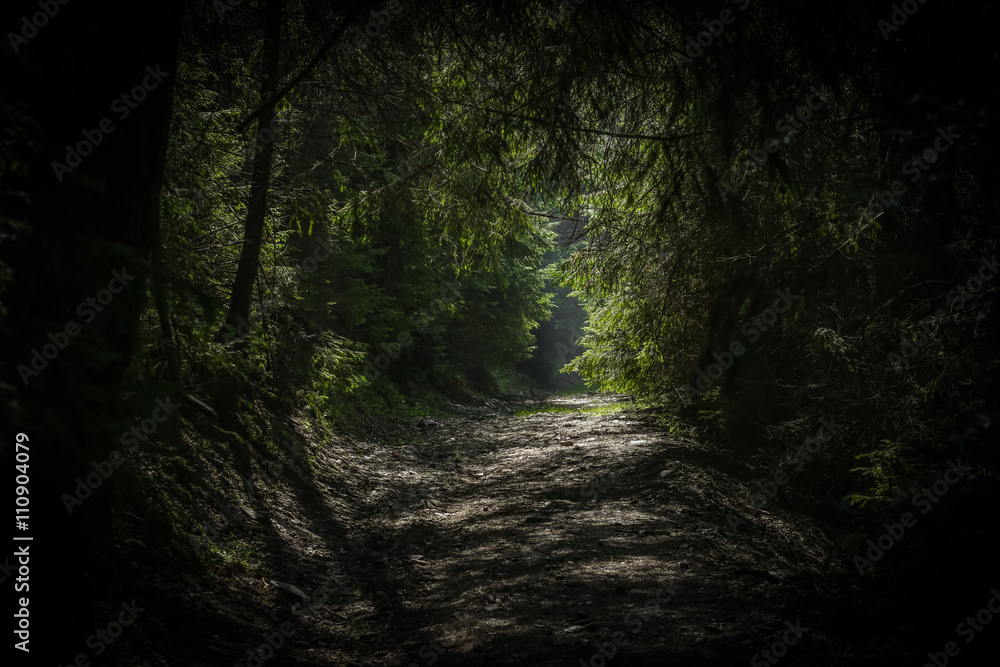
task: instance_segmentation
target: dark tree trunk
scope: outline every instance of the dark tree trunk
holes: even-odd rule
[[[30,439],[30,519],[27,531],[30,559],[30,655],[15,651],[22,664],[70,664],[79,653],[89,653],[86,638],[111,620],[94,611],[97,594],[126,595],[129,584],[115,580],[107,563],[115,552],[110,492],[99,487],[69,514],[64,501],[119,444],[122,425],[136,417],[122,412],[118,388],[136,344],[166,151],[179,36],[180,3],[171,1],[140,7],[101,0],[87,3],[50,3],[57,13],[41,22],[38,2],[18,2],[16,8],[5,7],[2,24],[26,38],[9,49],[6,37],[0,69],[4,90],[0,110],[5,116],[15,111],[25,121],[12,129],[7,146],[25,170],[13,178],[7,169],[3,190],[24,193],[19,209],[4,212],[26,224],[26,229],[0,243],[0,260],[12,269],[12,280],[0,297],[7,313],[0,326],[4,363],[0,364],[0,434],[5,452],[13,450],[14,434],[24,432]],[[21,16],[35,21],[34,30],[25,29]]]
[[[161,219],[158,214],[154,221],[154,236],[151,252],[151,258],[156,273],[151,283],[151,290],[154,300],[160,327],[160,352],[167,365],[167,377],[172,382],[180,382],[180,359],[170,319],[169,303],[167,297],[165,280],[163,278],[163,253],[161,231]]]
[[[249,323],[252,290],[257,274],[264,226],[267,209],[267,198],[270,182],[274,143],[275,93],[277,89],[279,70],[282,0],[267,0],[264,15],[264,42],[262,68],[261,103],[257,119],[256,149],[253,163],[250,196],[244,228],[244,240],[232,289],[226,324],[238,329],[241,320]]]

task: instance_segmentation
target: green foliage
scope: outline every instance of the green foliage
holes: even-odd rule
[[[312,378],[312,386],[305,394],[305,401],[318,418],[325,418],[338,423],[343,416],[335,412],[331,414],[331,410],[337,411],[343,396],[354,391],[364,380],[359,371],[363,355],[356,344],[327,333],[323,338],[312,358],[312,368],[309,374]]]
[[[482,84],[466,78],[463,59],[427,70],[429,53],[414,57],[396,53],[398,72],[369,71],[345,88],[297,92],[279,104],[265,241],[261,252],[252,322],[233,344],[222,343],[215,312],[204,310],[203,295],[221,309],[234,279],[249,188],[247,169],[255,146],[251,135],[232,132],[233,123],[254,113],[259,45],[243,44],[235,23],[231,41],[204,52],[196,41],[182,47],[163,207],[164,263],[174,275],[201,287],[202,295],[172,289],[168,305],[185,375],[194,377],[213,401],[231,392],[279,396],[268,380],[273,375],[321,421],[344,423],[360,408],[389,411],[401,391],[425,391],[431,387],[496,389],[534,349],[533,329],[550,314],[551,297],[540,269],[553,237],[545,224],[511,207],[503,194],[523,188],[516,161],[524,161],[530,142],[499,141],[465,116],[463,105],[483,95]],[[400,340],[408,341],[385,371],[365,380],[365,368]],[[406,71],[434,72],[415,90]],[[469,163],[487,164],[499,156],[510,163],[469,170]],[[460,297],[444,298],[443,284],[459,285]],[[321,68],[326,76],[343,76],[334,63]],[[224,75],[208,64],[221,61],[228,63]]]
[[[904,447],[899,443],[883,439],[875,450],[859,454],[854,458],[865,464],[852,469],[851,472],[857,473],[870,480],[870,491],[863,493],[851,493],[845,498],[851,505],[863,508],[874,502],[885,504],[891,499],[892,494],[899,485],[899,466],[906,459],[902,458]]]

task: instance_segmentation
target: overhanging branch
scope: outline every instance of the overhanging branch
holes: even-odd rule
[[[294,86],[300,82],[313,71],[339,41],[339,39],[353,21],[361,6],[362,2],[355,2],[350,11],[341,24],[321,47],[311,61],[297,74],[277,90],[273,96],[264,102],[261,107],[252,112],[236,125],[237,133],[245,131],[252,121],[259,116],[262,110],[271,108],[286,96]]]

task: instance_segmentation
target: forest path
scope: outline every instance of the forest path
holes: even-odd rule
[[[371,540],[349,559],[370,601],[358,642],[339,643],[352,656],[351,665],[497,664],[566,666],[664,664],[723,665],[770,664],[760,652],[767,649],[785,665],[892,664],[901,652],[880,642],[854,640],[859,618],[831,602],[833,583],[847,575],[821,573],[827,541],[807,519],[773,506],[752,508],[748,499],[763,473],[736,462],[729,451],[716,452],[680,433],[670,434],[620,396],[580,395],[532,406],[533,415],[481,414],[416,428],[398,444],[372,448],[378,463],[371,471],[382,479],[368,493],[366,517],[356,532]],[[735,515],[747,521],[732,531],[726,517]]]
[[[185,643],[170,649],[174,659],[158,658],[159,665],[349,665],[356,666],[541,665],[567,667],[615,665],[890,665],[920,662],[893,638],[900,631],[843,601],[858,573],[822,569],[828,542],[812,521],[769,501],[757,508],[749,505],[756,481],[771,478],[774,471],[754,468],[729,450],[678,426],[672,434],[622,396],[583,395],[529,403],[464,409],[468,416],[417,425],[410,423],[365,441],[344,437],[316,449],[312,472],[288,470],[297,482],[270,487],[264,511],[233,526],[233,535],[252,541],[267,566],[268,576],[226,571],[177,606],[172,625],[186,628]],[[276,650],[262,644],[262,637],[278,637]],[[286,639],[273,633],[287,626]]]

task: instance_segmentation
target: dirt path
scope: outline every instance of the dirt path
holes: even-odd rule
[[[896,633],[836,601],[850,573],[822,571],[827,541],[806,519],[772,506],[750,507],[752,482],[762,474],[682,433],[669,434],[619,396],[580,396],[554,400],[530,416],[490,413],[408,427],[385,441],[349,444],[318,459],[317,498],[273,498],[261,544],[270,555],[274,581],[246,579],[244,592],[218,591],[215,608],[239,614],[256,638],[288,621],[297,630],[266,665],[445,665],[769,665],[898,664],[904,650],[889,637]],[[217,653],[247,660],[246,639],[216,639]],[[300,597],[316,599],[319,590],[325,598],[303,611]],[[734,533],[726,517],[737,515],[746,521]],[[865,638],[856,637],[858,626],[870,628]]]

